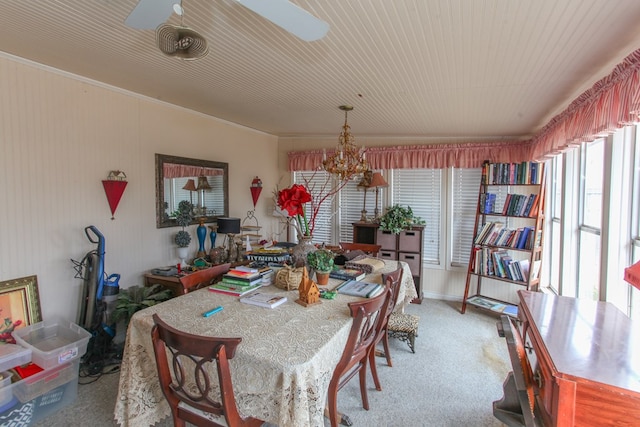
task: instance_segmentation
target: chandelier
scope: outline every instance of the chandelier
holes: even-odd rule
[[[345,112],[345,121],[339,138],[337,150],[330,157],[326,158],[326,152],[323,153],[323,169],[331,174],[338,176],[341,181],[347,180],[357,175],[364,173],[368,168],[364,147],[358,149],[354,142],[354,138],[350,132],[350,128],[347,122],[347,115],[349,111],[353,110],[353,106],[343,105],[338,108]]]

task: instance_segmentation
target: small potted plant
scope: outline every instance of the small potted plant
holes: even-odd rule
[[[186,267],[185,259],[188,257],[188,247],[191,241],[191,235],[184,229],[193,221],[193,205],[188,201],[184,200],[179,202],[178,209],[174,214],[175,219],[177,224],[182,227],[182,230],[177,232],[174,240],[178,248],[178,255],[181,260],[181,266]]]
[[[384,231],[388,231],[394,234],[398,234],[405,229],[409,229],[414,225],[424,225],[425,221],[419,217],[415,216],[410,206],[403,207],[397,204],[386,210],[385,214],[379,218],[380,229]]]
[[[328,284],[329,274],[333,269],[334,265],[334,253],[327,249],[322,248],[307,254],[307,266],[315,271],[318,285],[324,285]]]

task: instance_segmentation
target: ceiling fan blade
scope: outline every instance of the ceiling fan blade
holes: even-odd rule
[[[180,0],[140,0],[136,6],[126,19],[125,24],[130,27],[137,29],[155,29],[169,18],[173,12],[173,5]]]
[[[325,36],[329,28],[329,24],[315,17],[305,10],[287,0],[236,0],[242,5],[296,36],[305,41],[314,41],[320,39]]]

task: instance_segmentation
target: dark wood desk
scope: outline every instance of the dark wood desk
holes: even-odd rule
[[[564,426],[640,426],[640,323],[631,321],[627,316],[610,303],[596,302],[521,290],[518,294],[520,299],[519,317],[523,324],[523,335],[532,348],[528,355],[534,374],[536,402],[543,414],[545,425]]]

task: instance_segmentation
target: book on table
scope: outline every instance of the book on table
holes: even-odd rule
[[[282,304],[287,301],[287,297],[267,293],[255,292],[256,293],[249,294],[240,298],[240,301],[244,303],[258,306],[268,308],[274,308]]]
[[[331,278],[343,280],[357,280],[355,281],[361,280],[367,275],[363,270],[346,268],[339,268],[331,271],[329,275]]]
[[[253,286],[262,282],[262,276],[260,275],[250,280],[223,275],[222,279],[221,281],[226,284],[241,286]]]
[[[210,291],[224,294],[238,296],[242,296],[256,290],[262,286],[260,280],[256,285],[248,286],[241,286],[228,283],[221,282],[208,286]]]
[[[380,284],[373,283],[361,281],[351,280],[345,282],[337,287],[336,290],[339,293],[347,295],[368,298],[372,298],[378,295],[383,291],[384,287]]]

